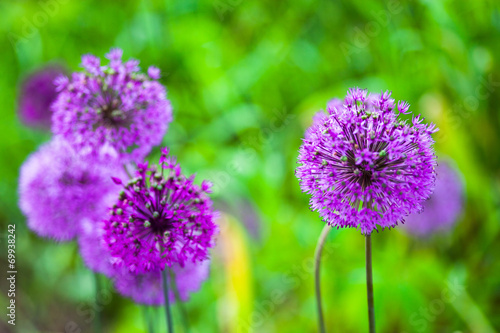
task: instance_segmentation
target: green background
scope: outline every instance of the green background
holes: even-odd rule
[[[0,128],[0,265],[6,271],[6,235],[8,223],[17,225],[17,332],[92,332],[93,314],[101,313],[105,332],[145,332],[141,307],[115,293],[109,283],[95,297],[92,274],[83,266],[75,243],[58,244],[38,237],[26,228],[25,220],[17,206],[17,181],[20,164],[51,134],[23,126],[16,115],[16,100],[20,81],[25,75],[51,61],[66,64],[70,70],[77,70],[81,55],[89,52],[101,57],[113,46],[123,48],[125,58],[139,58],[143,67],[158,65],[174,108],[174,120],[164,140],[186,170],[214,181],[216,188],[213,198],[221,213],[221,235],[213,255],[211,276],[184,306],[192,332],[314,332],[317,326],[311,266],[315,245],[323,225],[316,212],[308,210],[308,196],[301,192],[294,171],[301,138],[315,112],[323,108],[331,97],[343,97],[349,87],[360,86],[374,92],[392,90],[394,98],[408,100],[414,113],[420,113],[442,129],[435,135],[437,155],[454,159],[466,182],[466,208],[455,228],[448,233],[421,240],[407,235],[399,228],[373,235],[375,308],[378,332],[493,332],[500,329],[500,199],[500,139],[499,133],[500,77],[500,12],[494,1],[346,1],[252,1],[248,0],[180,1],[0,1],[0,98],[2,102]],[[328,238],[322,273],[323,301],[328,332],[367,332],[367,315],[364,267],[364,239],[358,230],[333,230]],[[2,272],[0,332],[13,331],[6,323],[7,282]],[[183,332],[180,306],[173,307],[177,331]],[[163,310],[147,309],[157,317],[158,328],[164,330]],[[151,160],[158,158],[158,147],[152,152]]]

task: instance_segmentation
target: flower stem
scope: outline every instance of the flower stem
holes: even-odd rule
[[[366,272],[367,294],[368,307],[369,327],[369,333],[375,333],[375,326],[374,303],[373,291],[372,272],[372,266],[371,235],[365,235],[365,243],[366,265]]]
[[[189,328],[188,324],[186,311],[183,305],[183,303],[180,297],[180,293],[178,288],[177,286],[177,282],[175,278],[175,274],[172,270],[170,276],[172,283],[172,289],[173,289],[176,301],[176,304],[179,310],[180,310],[182,322],[184,329],[185,332],[189,332]]]
[[[323,248],[325,242],[328,234],[331,228],[327,223],[322,231],[316,247],[315,254],[314,268],[315,272],[315,291],[317,307],[318,315],[318,328],[320,333],[325,333],[325,326],[323,316],[321,298],[320,273],[320,267],[321,255]]]
[[[143,305],[143,314],[145,325],[147,328],[147,332],[150,333],[154,333],[154,327],[153,325],[154,321],[152,317],[153,313],[152,312],[153,309],[147,308],[149,307],[145,305],[144,307]]]
[[[99,298],[99,294],[101,286],[99,276],[99,274],[94,272],[93,274],[94,276],[94,285],[95,291],[94,289],[95,295],[95,296],[96,303]],[[102,332],[101,325],[101,316],[100,311],[96,311],[95,317],[94,320],[94,332],[98,333]]]
[[[129,178],[130,180],[132,177],[132,176],[128,170],[127,166],[124,164],[123,165],[124,170]]]
[[[173,333],[173,325],[171,315],[169,296],[168,281],[168,276],[169,270],[168,266],[165,266],[165,268],[162,272],[163,283],[163,287],[165,302],[166,318],[168,330],[169,333]]]

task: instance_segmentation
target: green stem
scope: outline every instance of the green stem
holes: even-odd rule
[[[94,332],[99,333],[103,332],[102,331],[101,324],[101,311],[96,311],[96,312],[94,320]],[[99,298],[99,294],[101,287],[100,281],[99,274],[94,272],[93,274],[94,276],[95,297],[96,303]]]
[[[326,239],[331,228],[327,223],[322,231],[316,247],[315,254],[314,268],[315,274],[315,291],[317,307],[318,315],[318,329],[320,333],[325,333],[325,327],[322,309],[321,295],[320,276],[320,271],[321,255]]]
[[[365,243],[366,265],[366,272],[367,294],[368,307],[369,327],[369,333],[375,333],[375,324],[374,305],[372,273],[372,262],[371,239],[371,235],[365,235]]]
[[[183,326],[185,332],[189,332],[189,328],[187,318],[187,314],[182,301],[180,297],[180,293],[177,287],[177,282],[175,278],[175,275],[173,271],[171,271],[170,278],[172,282],[172,289],[173,289],[176,301],[176,304],[179,309],[181,313],[181,317]]]
[[[143,306],[143,312],[144,322],[148,333],[154,333],[154,327],[153,325],[154,321],[152,317],[152,309],[151,309],[147,306]]]
[[[126,165],[124,164],[123,163],[123,168],[130,180],[131,178],[132,180],[132,176],[128,170]]]
[[[168,277],[169,267],[165,265],[165,269],[162,271],[163,287],[165,302],[166,319],[167,323],[168,331],[169,333],[173,333],[174,332],[173,328],[173,324],[172,322],[170,305],[169,296],[168,281]]]

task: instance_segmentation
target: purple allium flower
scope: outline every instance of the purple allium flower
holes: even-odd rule
[[[173,158],[167,157],[169,149],[163,149],[158,169],[156,165],[148,168],[148,163],[139,164],[136,177],[128,181],[120,195],[118,202],[112,208],[110,217],[105,222],[105,240],[109,247],[112,255],[116,259],[118,267],[122,265],[128,267],[131,272],[142,273],[158,269],[163,270],[166,264],[171,267],[175,262],[183,266],[186,261],[202,261],[208,258],[208,248],[214,246],[214,238],[217,228],[213,221],[214,215],[212,208],[212,203],[208,195],[211,185],[204,180],[200,186],[194,184],[194,175],[188,178],[183,175],[180,167]],[[116,183],[121,183],[120,179],[115,179]]]
[[[62,66],[54,65],[48,65],[32,73],[24,79],[21,85],[18,100],[18,114],[21,120],[25,125],[45,129],[50,129],[52,113],[50,106],[57,96],[56,86],[53,81],[58,77],[66,73],[66,71]]]
[[[409,233],[419,236],[428,236],[434,233],[451,229],[458,219],[463,210],[464,200],[464,185],[459,171],[446,162],[441,161],[436,169],[437,174],[435,188],[433,194],[423,203],[424,209],[420,214],[412,214],[407,217],[404,227]]]
[[[112,182],[111,175],[120,175],[122,170],[114,166],[113,161],[112,151],[101,150],[101,160],[76,153],[65,141],[56,138],[42,146],[25,161],[20,170],[19,187],[19,204],[22,211],[27,217],[28,226],[40,236],[47,237],[62,241],[70,240],[76,236],[79,230],[80,222],[83,218],[97,219],[100,214],[105,214],[111,197],[118,195],[120,187]]]
[[[153,146],[160,144],[169,124],[172,120],[172,111],[170,102],[166,97],[166,90],[157,80],[160,74],[156,67],[150,67],[148,71],[149,77],[139,72],[138,61],[133,59],[122,63],[122,50],[113,48],[106,56],[110,63],[106,66],[101,66],[100,59],[92,55],[83,55],[82,60],[82,66],[86,71],[73,73],[71,78],[61,77],[57,80],[57,87],[60,93],[53,105],[53,124],[52,129],[55,134],[61,135],[74,146],[79,148],[86,147],[93,149],[107,143],[112,145],[120,154],[124,160],[141,161],[150,151]]]
[[[112,262],[112,258],[109,253],[107,246],[104,241],[103,237],[104,233],[104,221],[97,219],[85,218],[82,219],[80,224],[81,228],[78,234],[78,243],[81,257],[88,268],[94,271],[105,275],[109,277],[113,276],[117,271]],[[99,217],[105,216],[107,209],[105,209],[103,214]]]
[[[301,165],[297,168],[296,174],[300,181],[302,190],[312,195],[310,202],[312,209],[318,211],[323,219],[331,226],[360,228],[363,234],[370,234],[379,224],[382,228],[395,226],[400,222],[404,222],[404,217],[421,209],[421,203],[431,195],[435,177],[435,157],[431,135],[436,131],[435,126],[423,124],[421,116],[413,117],[410,125],[398,118],[401,113],[406,113],[408,108],[406,103],[399,103],[397,107],[389,92],[379,95],[373,94],[367,95],[367,91],[356,88],[349,90],[343,103],[329,102],[328,112],[316,116],[313,125],[308,129],[299,154],[298,161]]]
[[[146,273],[136,274],[124,271],[119,275],[113,277],[117,291],[126,297],[129,297],[138,303],[149,305],[163,305],[165,301],[164,297],[162,281],[161,270],[157,269]],[[187,262],[183,268],[178,264],[174,264],[171,269],[175,275],[175,285],[179,293],[179,297],[181,301],[188,301],[190,293],[195,292],[199,289],[202,283],[208,278],[210,260],[207,259],[201,262]],[[169,292],[169,301],[174,302],[176,298],[171,284]]]

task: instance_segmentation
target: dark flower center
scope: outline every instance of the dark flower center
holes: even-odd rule
[[[159,215],[159,216],[155,218],[153,214],[150,216],[151,226],[151,232],[159,236],[164,235],[164,233],[171,230],[176,220],[172,218],[167,218],[167,217],[163,215]]]
[[[99,117],[99,120],[93,125],[94,131],[98,126],[103,126],[109,128],[128,127],[131,122],[127,114],[123,109],[123,104],[118,92],[115,91],[108,87],[101,87],[101,92],[96,94],[90,99],[89,104],[95,111]]]
[[[361,173],[360,177],[359,177],[358,181],[362,187],[362,188],[366,188],[366,187],[371,185],[372,183],[372,178],[373,172],[370,170],[366,170],[364,166],[362,165],[356,167],[358,168],[354,170],[354,173]]]
[[[135,205],[137,213],[132,216],[134,220],[139,221],[143,228],[144,236],[151,235],[160,237],[167,236],[169,231],[172,230],[177,221],[176,216],[178,214],[170,209],[169,205],[165,205],[165,202],[162,202],[153,198],[154,199],[146,199],[146,203],[143,208],[139,205]]]
[[[345,162],[350,170],[348,180],[350,181],[357,182],[361,185],[363,189],[371,185],[373,181],[373,170],[377,169],[377,168],[384,159],[385,161],[385,157],[377,160],[375,165],[369,165],[368,162],[363,162],[360,164],[356,164],[354,150],[348,150],[346,153],[347,159]]]
[[[59,179],[59,180],[63,185],[70,186],[76,185],[77,186],[83,186],[91,184],[93,181],[89,173],[85,171],[79,177],[75,177],[75,176],[66,171],[65,170]]]
[[[125,113],[121,110],[110,105],[104,105],[101,110],[102,114],[102,120],[104,125],[110,127],[116,127],[122,123],[126,118],[126,117]]]

